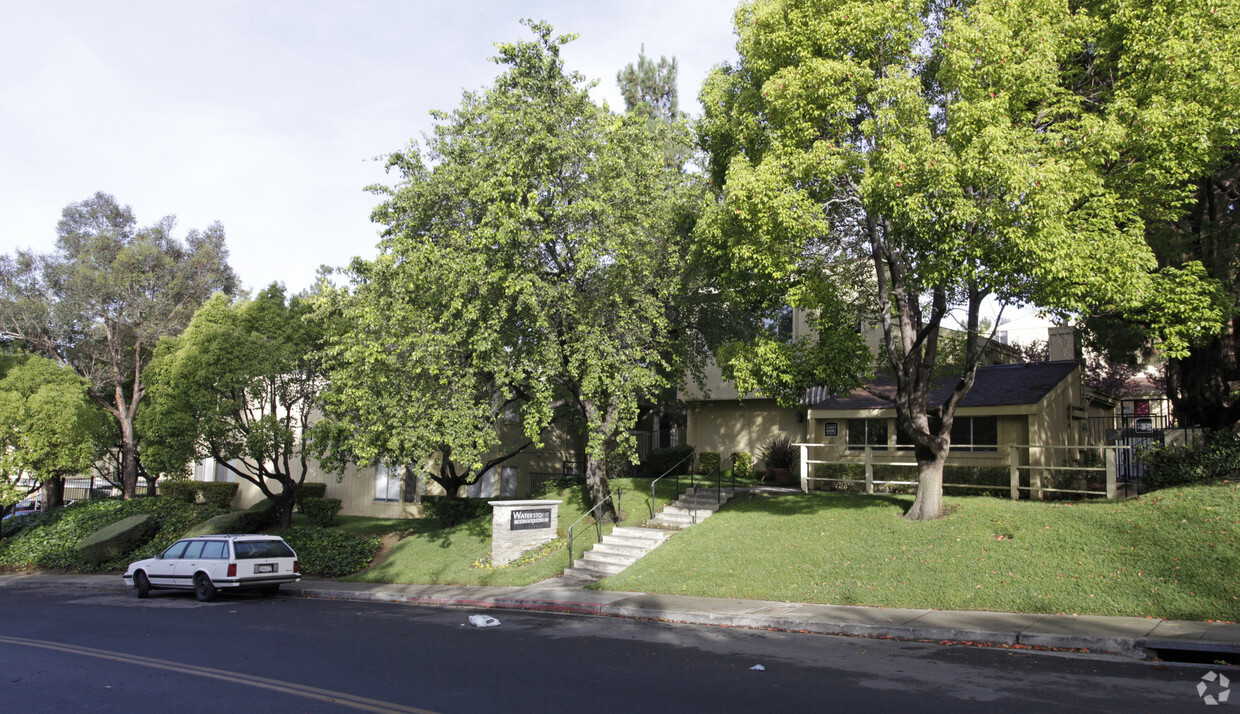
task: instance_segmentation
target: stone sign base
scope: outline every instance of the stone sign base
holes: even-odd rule
[[[517,500],[511,501],[488,501],[493,510],[492,566],[504,565],[516,559],[524,552],[555,539],[557,533],[559,500]]]

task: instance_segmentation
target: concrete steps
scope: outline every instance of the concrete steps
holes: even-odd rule
[[[731,489],[723,488],[721,494],[718,488],[706,488],[702,489],[690,489],[676,502],[665,507],[648,523],[661,528],[681,529],[686,528],[709,517],[730,500],[734,493]]]
[[[722,494],[712,489],[690,489],[676,502],[665,507],[647,524],[653,527],[616,527],[562,573],[564,577],[593,581],[621,572],[679,531],[705,519],[715,512],[733,496],[731,489],[724,489]]]
[[[620,572],[672,536],[673,532],[652,528],[620,526],[615,528],[590,550],[585,552],[572,566],[564,571],[564,576],[589,580],[597,580]]]

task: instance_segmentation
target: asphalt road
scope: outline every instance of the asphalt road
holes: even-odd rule
[[[703,627],[601,618],[498,611],[479,612],[379,603],[229,596],[204,604],[183,593],[156,593],[148,601],[124,594],[41,588],[0,591],[0,707],[11,712],[212,711],[271,712],[403,711],[462,712],[695,712],[960,711],[1157,712],[1202,710],[1197,684],[1211,668],[1240,683],[1237,668],[1157,664],[1086,655],[1039,654],[968,647]],[[502,623],[479,629],[467,623],[469,614],[490,614]],[[1223,713],[1240,705],[1240,694],[1213,710]],[[1219,694],[1217,678],[1207,693]]]

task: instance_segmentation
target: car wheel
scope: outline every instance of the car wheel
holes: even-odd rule
[[[275,584],[277,585],[266,586],[260,589],[261,596],[265,598],[271,598],[276,596],[279,592],[280,584]]]
[[[201,602],[208,602],[214,600],[216,595],[217,591],[210,579],[206,574],[200,573],[194,578],[194,590],[197,600]]]
[[[144,571],[139,571],[134,574],[134,581],[136,588],[138,598],[143,599],[147,598],[150,593],[150,582]]]

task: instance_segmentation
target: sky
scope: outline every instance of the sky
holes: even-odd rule
[[[736,61],[732,0],[519,1],[461,0],[456,2],[277,0],[230,2],[0,0],[0,214],[0,253],[54,251],[56,224],[64,207],[103,190],[133,208],[140,226],[177,215],[177,237],[219,221],[225,228],[231,263],[245,287],[256,290],[279,280],[293,293],[310,286],[320,265],[343,267],[353,256],[374,257],[379,230],[368,218],[378,199],[364,187],[396,180],[384,172],[382,158],[432,129],[431,110],[454,110],[463,92],[490,86],[498,72],[493,43],[533,37],[518,21],[527,17],[551,22],[558,31],[580,36],[563,51],[567,68],[599,81],[594,98],[624,110],[614,76],[645,47],[647,56],[678,58],[681,108],[698,115],[697,93],[713,65]]]

